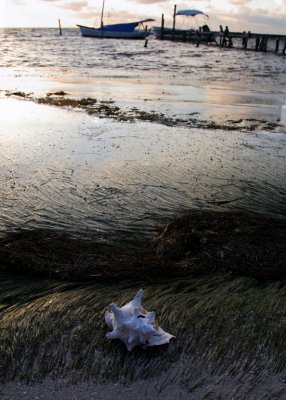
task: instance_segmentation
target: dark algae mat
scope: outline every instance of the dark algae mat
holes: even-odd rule
[[[194,212],[180,216],[168,223],[157,227],[157,236],[147,241],[128,241],[119,239],[110,243],[91,239],[72,238],[65,234],[49,231],[21,231],[8,234],[0,240],[0,264],[2,270],[27,273],[65,280],[97,280],[148,279],[196,275],[213,272],[231,272],[263,279],[276,279],[286,277],[286,220],[242,212]]]

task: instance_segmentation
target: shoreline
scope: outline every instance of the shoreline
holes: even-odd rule
[[[275,132],[279,133],[284,132],[284,125],[280,118],[268,120],[264,118],[245,117],[233,119],[217,120],[214,117],[207,120],[200,118],[200,112],[194,112],[180,117],[176,114],[172,115],[152,109],[148,110],[142,104],[141,107],[119,107],[113,99],[103,100],[97,100],[97,98],[88,97],[84,98],[71,98],[65,91],[61,90],[60,91],[48,92],[43,97],[36,97],[31,93],[27,93],[20,91],[5,91],[5,96],[34,102],[34,103],[57,107],[68,109],[82,110],[89,114],[101,118],[110,118],[116,121],[123,122],[152,122],[172,127],[179,126],[193,128],[232,131],[240,131],[244,132],[263,131]],[[156,108],[156,101],[154,106]]]

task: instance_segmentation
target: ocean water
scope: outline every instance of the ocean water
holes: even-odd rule
[[[236,51],[210,46],[196,46],[186,43],[175,43],[157,40],[151,37],[146,48],[143,41],[105,40],[97,40],[81,37],[78,29],[63,30],[63,36],[59,36],[57,29],[5,29],[0,32],[0,41],[1,57],[0,61],[1,75],[1,89],[21,87],[36,91],[43,87],[39,82],[43,80],[64,81],[67,85],[76,86],[70,89],[75,93],[92,89],[95,82],[102,81],[100,89],[102,96],[115,96],[121,99],[126,99],[126,90],[130,100],[141,98],[148,93],[158,98],[161,94],[163,102],[173,101],[190,102],[193,98],[207,105],[216,104],[236,106],[285,107],[286,78],[285,56],[251,51]],[[134,93],[129,93],[129,85],[134,86]],[[123,88],[118,84],[118,80],[123,80]],[[166,84],[169,91],[160,90]]]
[[[160,41],[150,37],[146,49],[143,41],[101,40],[81,37],[78,29],[66,29],[60,38],[57,29],[4,29],[0,35],[0,47],[1,167],[0,178],[2,189],[0,229],[2,233],[23,227],[56,229],[85,236],[95,235],[116,237],[118,233],[134,237],[154,234],[154,224],[167,220],[180,213],[194,209],[243,209],[282,217],[286,216],[285,128],[286,56],[242,50],[222,49],[217,47]],[[24,91],[36,98],[57,90],[65,90],[70,98],[93,97],[101,101],[113,101],[124,110],[136,109],[158,112],[170,117],[195,117],[210,124],[208,129],[185,126],[167,126],[161,123],[119,122],[87,115],[84,111],[40,105],[14,97],[6,97],[7,92]],[[224,129],[224,124],[234,122],[237,130]],[[278,126],[270,131],[266,123],[274,123]],[[212,129],[211,123],[221,124],[221,129]],[[253,123],[253,130],[246,129]],[[220,201],[229,203],[217,205]]]
[[[147,48],[144,47],[144,41],[104,40],[95,40],[91,38],[82,38],[78,29],[63,29],[63,36],[59,37],[57,29],[5,29],[0,31],[1,61],[1,67],[17,69],[20,75],[25,73],[36,76],[58,77],[59,71],[66,72],[71,72],[76,76],[88,78],[108,77],[129,77],[149,79],[157,79],[161,81],[171,80],[175,84],[182,83],[197,82],[198,86],[204,86],[212,83],[224,85],[232,85],[251,90],[259,90],[285,93],[285,56],[278,56],[268,53],[242,51],[236,52],[229,49],[220,49],[216,47],[204,46],[197,47],[191,44],[155,40],[151,35]]]

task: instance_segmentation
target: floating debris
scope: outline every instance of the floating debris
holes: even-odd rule
[[[12,91],[6,91],[5,94],[7,97],[14,96],[25,98],[29,98],[33,93],[27,93],[20,91],[10,92]]]
[[[52,92],[47,93],[47,95],[48,97],[53,96],[66,96],[68,93],[65,92],[61,90],[62,91]]]

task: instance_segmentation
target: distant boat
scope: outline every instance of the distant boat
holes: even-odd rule
[[[150,34],[151,30],[147,28],[147,25],[144,26],[144,23],[156,21],[153,19],[147,19],[139,21],[128,23],[124,23],[108,25],[104,25],[103,20],[105,0],[103,0],[102,6],[101,19],[101,23],[99,28],[88,27],[81,25],[77,25],[80,29],[82,36],[87,37],[103,38],[134,39],[144,39]]]
[[[151,30],[146,27],[143,29],[135,29],[142,24],[142,25],[146,22],[155,21],[152,19],[147,19],[141,21],[130,23],[126,23],[107,25],[102,25],[102,27],[98,28],[87,27],[82,25],[77,25],[80,29],[82,36],[88,37],[105,38],[110,38],[133,39],[144,39],[150,34]]]

